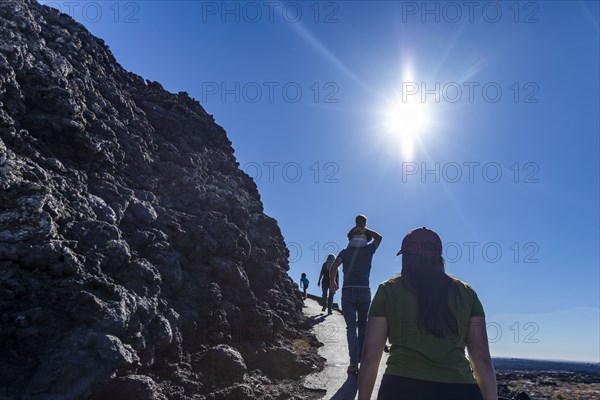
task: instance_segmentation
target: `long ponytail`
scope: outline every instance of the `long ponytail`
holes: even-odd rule
[[[458,322],[450,307],[451,296],[456,296],[456,279],[446,274],[443,257],[440,256],[405,254],[402,257],[402,267],[401,276],[406,277],[410,285],[416,294],[418,303],[418,325],[427,332],[440,338],[458,335]]]

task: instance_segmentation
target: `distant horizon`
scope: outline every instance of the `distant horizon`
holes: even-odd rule
[[[600,361],[588,361],[570,360],[548,359],[525,358],[512,357],[498,356],[493,356],[492,354],[492,359],[500,359],[513,360],[534,361],[551,362],[562,363],[585,364],[597,365],[600,366]]]

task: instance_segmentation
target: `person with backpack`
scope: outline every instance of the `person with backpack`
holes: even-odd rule
[[[317,285],[322,287],[322,302],[323,306],[322,310],[323,312],[327,310],[327,315],[332,315],[332,310],[334,294],[330,287],[330,270],[335,260],[335,255],[330,253],[327,257],[325,261],[322,266]],[[339,285],[339,273],[336,273],[335,282]]]

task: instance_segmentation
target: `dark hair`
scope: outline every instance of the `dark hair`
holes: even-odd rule
[[[362,225],[366,225],[367,219],[368,218],[364,215],[360,214],[356,216],[355,221],[356,225],[360,225],[362,222]]]
[[[446,274],[443,257],[439,256],[404,254],[402,258],[402,267],[401,276],[405,277],[416,294],[418,303],[418,323],[421,329],[440,338],[458,335],[458,322],[450,307],[449,301],[453,301],[457,293],[457,279]]]
[[[306,277],[306,273],[303,272],[301,275],[301,277],[304,277],[302,278]]]

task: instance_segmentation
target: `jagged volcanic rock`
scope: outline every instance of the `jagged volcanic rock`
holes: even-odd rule
[[[239,169],[226,133],[202,107],[185,93],[174,94],[121,68],[105,44],[68,16],[30,0],[0,1],[0,398],[47,399],[104,398],[129,399],[280,398],[268,388],[287,378],[296,378],[319,367],[322,362],[315,353],[297,354],[292,340],[315,341],[299,329],[302,304],[286,271],[288,252],[276,221],[265,215],[255,183]],[[284,358],[285,368],[277,367]]]

